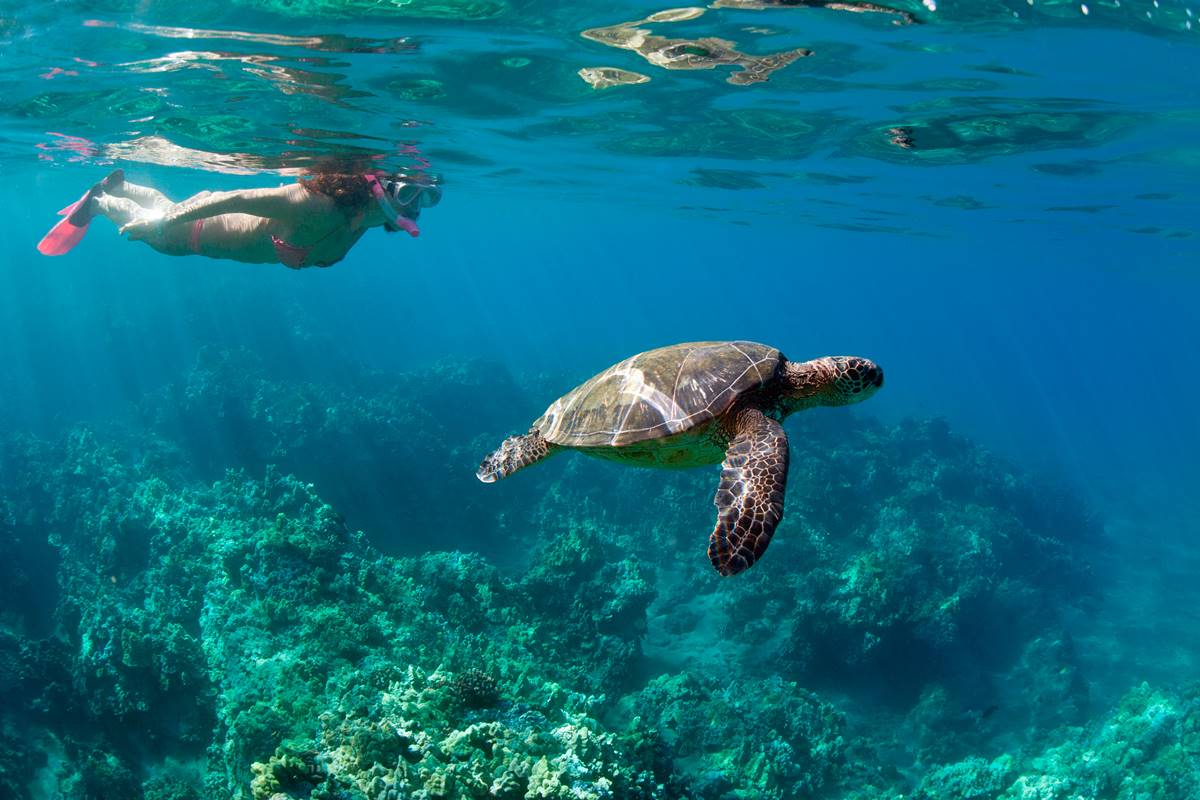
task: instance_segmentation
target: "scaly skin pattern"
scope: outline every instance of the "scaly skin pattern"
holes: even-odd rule
[[[807,362],[785,362],[781,370],[780,384],[772,398],[781,405],[784,416],[791,413],[816,406],[840,406],[859,402],[874,393],[883,384],[883,373],[874,363],[864,358],[849,356],[835,356],[815,359]]]
[[[713,565],[723,577],[744,571],[763,555],[782,517],[789,461],[788,441],[781,424],[755,407],[738,410],[730,426],[734,433],[723,462],[720,482],[713,501],[718,510],[716,526],[710,537],[708,555]]]
[[[508,476],[520,469],[544,458],[552,452],[552,445],[546,441],[536,429],[531,429],[528,434],[507,437],[498,449],[485,458],[477,470],[477,477],[481,482],[490,483]]]

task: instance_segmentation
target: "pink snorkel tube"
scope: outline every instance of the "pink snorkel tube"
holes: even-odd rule
[[[363,175],[376,200],[388,221],[395,227],[405,231],[414,238],[420,236],[420,230],[414,221],[395,211],[394,207],[388,202],[386,194],[375,175],[368,173]]]

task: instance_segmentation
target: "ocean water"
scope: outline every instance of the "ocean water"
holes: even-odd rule
[[[948,0],[840,7],[730,2],[667,15],[653,2],[551,3],[543,0],[0,2],[0,626],[0,798],[19,800],[400,800],[404,798],[920,798],[924,800],[1183,800],[1200,797],[1198,329],[1200,325],[1200,6],[1172,0],[1081,3]],[[475,480],[478,461],[576,384],[627,356],[677,342],[738,339],[768,343],[796,360],[851,353],[878,361],[887,382],[866,404],[794,414],[786,514],[767,553],[747,573],[722,579],[704,557],[720,467],[651,471],[567,453],[493,486]],[[70,254],[48,259],[34,249],[61,209],[114,168],[179,200],[198,192],[281,185],[328,157],[369,159],[388,169],[425,163],[443,179],[444,201],[423,213],[419,239],[371,231],[332,269],[302,269],[158,254],[99,219]],[[639,74],[646,81],[593,89],[579,71],[605,67]],[[791,52],[796,59],[769,71],[761,58]]]

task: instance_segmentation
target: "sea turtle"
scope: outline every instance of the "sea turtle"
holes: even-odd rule
[[[679,468],[723,462],[720,482],[714,500],[719,515],[708,548],[709,559],[721,575],[732,575],[747,569],[763,554],[782,516],[789,458],[788,441],[780,422],[790,413],[814,406],[841,406],[867,399],[883,384],[883,371],[869,359],[857,357],[825,357],[801,363],[787,360],[778,349],[749,341],[683,343],[647,351],[615,364],[555,401],[524,435],[511,436],[481,463],[476,475],[482,482],[493,482],[567,447],[601,458],[650,467]]]

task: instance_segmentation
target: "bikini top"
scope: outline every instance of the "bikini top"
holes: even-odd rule
[[[308,254],[312,248],[326,239],[336,231],[336,226],[311,245],[304,247],[293,245],[272,234],[271,240],[280,263],[290,268],[299,269],[307,267]],[[391,223],[394,227],[407,232],[414,237],[419,236],[420,230],[412,220],[390,207],[386,199],[385,191],[374,174],[367,173],[363,176],[384,213],[385,217],[391,218]],[[314,265],[320,267],[329,267],[342,259],[338,258],[327,263]],[[422,192],[418,192],[416,197],[420,198],[427,187],[422,187]],[[434,199],[430,204],[434,204],[438,201]],[[441,199],[439,190],[437,198]]]
[[[271,242],[275,247],[275,254],[283,266],[290,266],[294,271],[309,265],[304,262],[308,260],[308,252],[319,242],[325,239],[326,234],[311,245],[304,247],[292,245],[271,233]],[[328,264],[317,264],[317,266],[332,266],[338,262],[330,260]],[[331,229],[330,233],[335,233]]]
[[[309,253],[313,247],[322,242],[339,229],[335,227],[311,245],[302,247],[290,244],[272,233],[270,237],[277,257],[282,264],[293,269],[300,269],[311,265],[307,263]],[[339,258],[326,263],[314,264],[318,267],[329,267],[341,260]]]

